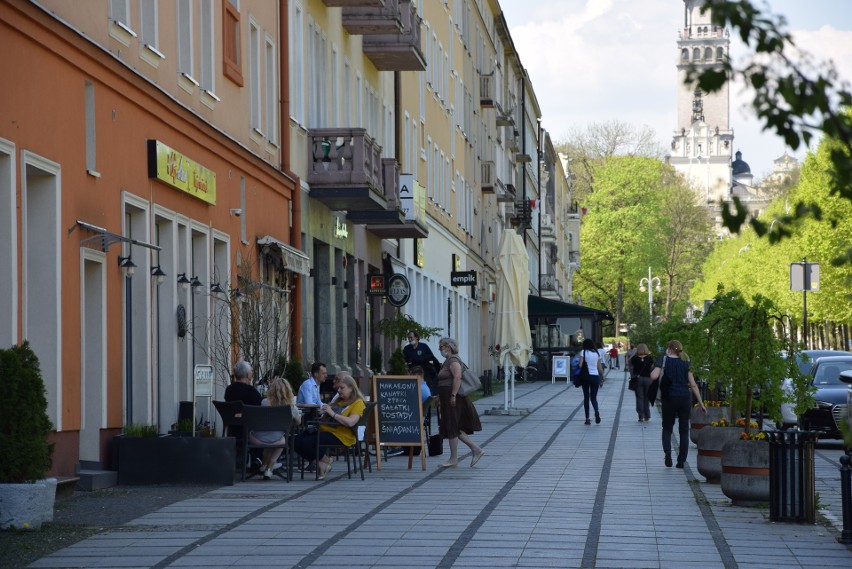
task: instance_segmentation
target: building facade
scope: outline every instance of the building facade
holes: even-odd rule
[[[41,362],[56,446],[53,473],[68,476],[109,465],[109,440],[128,423],[156,424],[165,433],[178,418],[179,401],[193,401],[195,364],[210,364],[214,367],[213,396],[220,398],[229,378],[229,364],[242,354],[225,347],[226,359],[212,358],[216,342],[231,328],[230,311],[221,311],[245,282],[240,274],[287,297],[308,267],[303,254],[290,245],[292,212],[298,209],[298,180],[287,170],[289,125],[279,119],[289,114],[279,95],[287,69],[287,41],[278,34],[282,17],[277,4],[260,0],[151,2],[124,0],[75,2],[14,0],[0,4],[0,72],[12,88],[4,89],[0,109],[0,220],[6,236],[2,257],[2,345],[29,340]],[[210,419],[209,398],[198,399],[197,419]]]

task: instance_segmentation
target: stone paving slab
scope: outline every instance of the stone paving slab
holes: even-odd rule
[[[766,509],[733,507],[717,486],[696,480],[694,444],[684,470],[664,467],[659,416],[649,424],[635,422],[633,394],[625,389],[624,373],[613,371],[599,395],[602,424],[583,425],[582,391],[562,384],[536,383],[516,386],[516,406],[531,409],[530,415],[482,415],[483,431],[474,438],[487,452],[475,469],[468,467],[470,456],[463,451],[458,468],[438,469],[448,455],[427,458],[427,470],[407,469],[407,457],[392,458],[361,481],[335,469],[328,480],[317,482],[311,477],[293,482],[252,480],[181,501],[41,559],[32,567],[421,567],[428,568],[477,567],[720,568],[852,567],[852,550],[836,542],[834,527],[769,523]],[[818,476],[824,475],[820,502],[831,508],[840,502],[830,495],[831,463],[823,457],[817,460]],[[478,401],[480,411],[502,404],[501,395]]]

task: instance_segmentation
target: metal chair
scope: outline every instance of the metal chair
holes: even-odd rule
[[[263,406],[243,405],[243,463],[241,480],[246,480],[246,463],[248,459],[249,449],[267,449],[280,448],[284,449],[283,455],[286,455],[286,476],[282,476],[279,469],[273,473],[289,482],[292,478],[293,421],[292,410],[290,406]],[[282,441],[275,443],[253,443],[249,435],[253,432],[261,432],[264,431],[283,431]],[[250,478],[259,473],[251,473]]]
[[[223,436],[236,436],[236,433],[232,433],[231,426],[242,426],[242,415],[243,403],[240,401],[213,401],[213,404],[220,416],[223,423]]]
[[[355,437],[355,443],[352,445],[345,445],[340,442],[332,444],[321,444],[317,436],[316,456],[319,456],[321,448],[334,449],[342,451],[346,459],[348,476],[351,480],[352,474],[352,468],[350,465],[350,456],[354,461],[354,467],[356,472],[360,472],[361,479],[365,480],[363,469],[363,457],[366,452],[366,444],[364,440],[364,435],[369,422],[370,417],[378,401],[365,402],[365,409],[355,426],[351,428]],[[315,475],[317,480],[319,479],[319,469],[318,467]],[[369,467],[371,472],[371,464]]]

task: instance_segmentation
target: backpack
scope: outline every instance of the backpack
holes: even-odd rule
[[[574,386],[579,388],[588,377],[588,366],[584,361],[583,366],[580,365],[581,355],[577,353],[571,361],[571,381]]]

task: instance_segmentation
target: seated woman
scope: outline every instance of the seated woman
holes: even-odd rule
[[[300,425],[302,416],[296,407],[295,395],[288,381],[280,377],[275,377],[269,384],[266,398],[261,401],[261,406],[290,406],[294,425]],[[273,471],[282,465],[276,462],[282,453],[284,448],[269,448],[263,450],[263,463],[261,469],[264,479],[271,479]],[[252,444],[282,444],[284,440],[284,431],[253,431],[248,435]]]
[[[410,374],[418,377],[422,380],[421,383],[421,399],[424,403],[430,398],[432,394],[429,385],[425,378],[425,372],[422,366],[413,366],[408,369]]]
[[[363,396],[352,376],[345,376],[339,380],[338,392],[339,396],[334,406],[327,404],[323,404],[320,410],[322,419],[318,430],[313,433],[305,433],[297,436],[295,442],[295,450],[306,460],[317,460],[318,476],[320,480],[325,478],[332,468],[332,460],[324,448],[320,448],[320,455],[317,457],[317,437],[321,445],[341,445],[350,446],[356,443],[356,436],[352,429],[358,422],[366,407]]]

